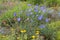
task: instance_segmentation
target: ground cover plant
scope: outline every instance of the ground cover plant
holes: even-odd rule
[[[51,8],[48,7],[44,5],[40,5],[36,4],[37,5],[29,4],[26,2],[19,2],[19,4],[18,5],[13,7],[12,10],[7,10],[7,12],[6,12],[0,16],[0,40],[60,40],[60,34],[59,36],[60,32],[60,12],[58,7],[57,10],[51,7]]]

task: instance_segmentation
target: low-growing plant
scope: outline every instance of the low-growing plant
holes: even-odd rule
[[[1,26],[1,28],[4,28],[5,27],[7,29],[7,28],[10,29],[11,32],[11,34],[8,35],[7,38],[8,38],[8,40],[9,40],[9,38],[11,38],[11,40],[17,40],[18,39],[18,40],[39,40],[40,38],[41,40],[55,40],[56,37],[56,28],[52,28],[55,27],[54,25],[56,25],[52,23],[53,21],[56,22],[56,20],[54,18],[52,22],[52,12],[55,12],[48,9],[46,6],[43,5],[44,6],[34,5],[33,7],[32,4],[27,4],[27,3],[25,4],[25,3],[22,3],[14,7],[12,10],[8,10],[8,12],[5,13],[5,14],[3,14],[0,16],[1,18],[0,18],[0,26]],[[21,5],[21,4],[24,4],[24,5]],[[4,35],[3,37],[5,37]],[[20,5],[21,5],[21,6]],[[55,20],[55,21],[54,20]],[[7,31],[8,32],[8,31]],[[6,35],[7,35],[7,34]]]

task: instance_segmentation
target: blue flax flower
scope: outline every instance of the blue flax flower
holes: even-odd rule
[[[39,6],[37,5],[36,4],[34,8],[38,9]]]
[[[34,8],[34,11],[37,12],[38,12],[38,9]]]
[[[43,19],[43,15],[40,15],[38,18],[38,20],[42,20]]]
[[[43,13],[47,12],[46,11],[46,9],[42,10]]]
[[[38,6],[37,4],[34,8],[34,11],[37,12],[38,12]]]
[[[30,16],[30,14],[28,13],[25,15]]]
[[[28,4],[28,6],[31,6],[31,4]]]
[[[39,8],[41,9],[39,10],[42,10],[42,12],[45,8],[45,6],[43,6]]]
[[[16,13],[14,13],[14,16],[16,16]]]
[[[42,24],[38,27],[43,28],[45,28],[45,26],[46,25]]]
[[[46,18],[45,21],[48,22],[49,22],[49,18]]]
[[[22,18],[17,18],[18,23],[21,19]]]
[[[46,12],[46,8],[47,7],[43,6],[39,8],[41,9],[40,10],[45,13]]]

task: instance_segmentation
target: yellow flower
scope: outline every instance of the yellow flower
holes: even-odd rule
[[[40,34],[38,32],[35,34]]]
[[[25,34],[26,31],[27,30],[23,30]]]
[[[21,34],[22,33],[25,31],[21,30]]]
[[[33,39],[37,37],[36,36],[32,36]]]
[[[7,36],[2,36],[2,38],[5,38]]]
[[[40,31],[35,31],[38,32]]]
[[[17,37],[18,40],[21,38],[19,37]]]
[[[11,32],[12,31],[15,29],[11,28]]]
[[[39,34],[41,32],[37,31],[36,30],[36,34]]]
[[[27,31],[25,30],[21,30],[21,33],[25,33]]]

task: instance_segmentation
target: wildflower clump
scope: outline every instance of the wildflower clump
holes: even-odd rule
[[[53,22],[56,22],[56,20],[58,21],[57,19],[55,19],[55,16],[52,17],[52,14],[54,14],[52,13],[54,11],[50,12],[51,10],[46,7],[46,6],[39,6],[38,4],[33,6],[33,7],[32,4],[25,5],[26,7],[22,7],[20,8],[20,6],[18,6],[18,8],[16,8],[16,11],[15,8],[14,9],[15,11],[12,11],[11,13],[8,13],[4,15],[3,17],[1,18],[0,25],[3,28],[9,29],[9,31],[7,31],[7,32],[9,32],[10,34],[5,34],[5,35],[9,35],[10,38],[10,35],[12,36],[13,39],[15,40],[16,39],[18,40],[22,39],[22,40],[31,40],[32,39],[40,40],[40,39],[43,40],[44,39],[44,40],[48,40],[51,39],[52,40],[55,39],[54,37],[55,37],[55,33],[56,31],[55,31],[56,29],[54,29],[52,28],[53,26],[49,26],[50,23],[52,25],[51,23]],[[3,33],[6,32],[6,31],[4,31],[4,29],[1,29],[0,32]],[[5,36],[2,36],[5,37]],[[48,11],[48,10],[50,10]],[[50,27],[52,27],[50,28]],[[12,31],[10,32],[10,31]],[[22,6],[22,5],[21,5]],[[23,9],[22,9],[23,8]],[[21,10],[20,9],[21,9]],[[56,17],[57,18],[57,17]],[[54,18],[54,19],[53,19]],[[60,20],[60,19],[59,19]],[[14,38],[13,38],[14,37]]]

